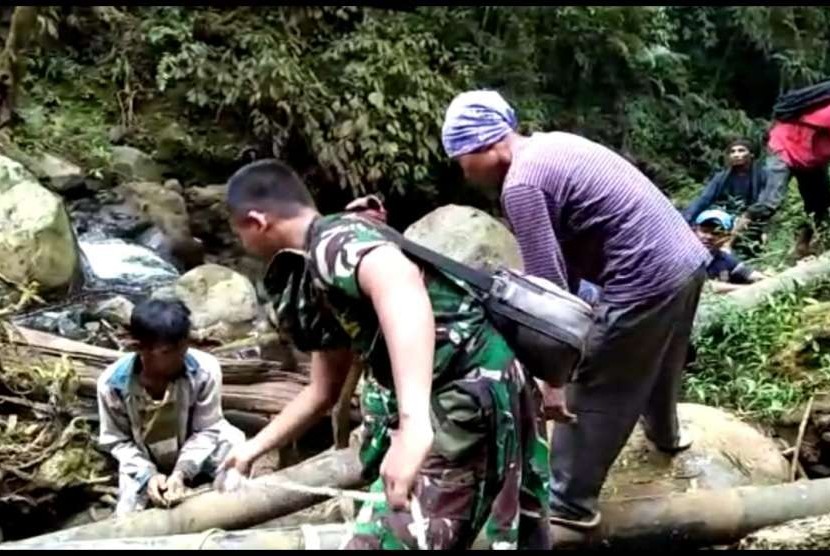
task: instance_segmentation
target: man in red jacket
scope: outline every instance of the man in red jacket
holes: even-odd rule
[[[766,164],[768,187],[765,191],[767,198],[761,200],[774,209],[778,208],[786,195],[788,183],[792,176],[796,178],[806,213],[812,216],[816,226],[827,224],[830,207],[830,179],[828,179],[828,163],[830,163],[830,104],[825,104],[804,112],[794,119],[785,121],[775,120],[769,132],[768,153]],[[813,229],[808,225],[802,228],[796,249],[797,255],[806,256]]]

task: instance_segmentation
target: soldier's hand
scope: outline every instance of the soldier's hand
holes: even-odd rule
[[[161,506],[165,505],[164,492],[167,487],[167,476],[163,474],[156,474],[150,478],[147,487],[147,494],[151,501],[157,506]]]
[[[258,456],[258,451],[251,439],[234,448],[226,458],[221,465],[220,470],[225,470],[236,469],[241,475],[246,476],[250,473],[251,466]]]
[[[543,397],[545,418],[549,420],[551,419],[558,423],[576,423],[577,417],[568,410],[566,400],[564,387],[557,388],[553,387],[542,381],[536,381],[539,386]]]
[[[368,195],[356,199],[350,202],[346,207],[346,211],[359,213],[364,216],[385,223],[387,220],[387,213],[381,200],[376,195]]]
[[[433,434],[431,427],[428,422],[421,430],[410,429],[391,431],[391,445],[381,464],[380,473],[384,483],[385,493],[391,510],[408,510],[410,495],[414,487],[416,478],[421,466],[432,446]]]
[[[181,498],[184,493],[184,478],[182,473],[178,471],[174,471],[168,478],[166,482],[166,490],[164,493],[164,498],[167,503],[170,503]]]

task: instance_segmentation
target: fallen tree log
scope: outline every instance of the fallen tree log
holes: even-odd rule
[[[219,359],[223,369],[222,405],[224,409],[269,415],[277,414],[299,393],[309,380],[307,374],[281,370],[279,363],[270,361]],[[98,377],[108,365],[125,354],[118,351],[89,345],[30,329],[15,327],[19,335],[13,335],[16,344],[3,349],[2,358],[11,366],[25,368],[34,364],[49,365],[63,356],[69,357],[79,381],[78,392],[81,397],[95,398]]]
[[[810,288],[825,280],[830,279],[830,253],[825,253],[815,259],[796,265],[774,276],[723,295],[706,295],[702,300],[695,319],[695,329],[697,333],[703,332],[710,326],[718,322],[727,314],[744,311],[763,304],[772,295],[794,291],[798,288]]]
[[[599,527],[587,535],[555,526],[551,527],[555,548],[689,548],[732,544],[754,531],[796,519],[830,513],[830,478],[762,487],[743,487],[720,491],[698,491],[664,497],[649,497],[606,502],[601,505],[603,520]],[[278,529],[258,529],[231,532],[209,531],[205,533],[152,538],[112,538],[88,541],[61,539],[56,534],[1,546],[10,549],[126,549],[130,548],[159,549],[215,548],[220,549],[306,549],[310,548],[337,549],[351,533],[352,524],[328,524],[323,525]],[[486,548],[484,538],[479,535],[472,548]]]
[[[238,491],[231,493],[208,492],[186,500],[172,509],[154,509],[40,536],[15,543],[21,547],[36,545],[58,546],[65,542],[98,539],[117,539],[129,537],[158,537],[205,531],[216,528],[233,530],[251,527],[271,519],[296,512],[325,500],[326,496],[289,490],[278,486],[282,482],[288,481],[309,486],[331,486],[344,489],[359,487],[366,484],[361,475],[362,467],[354,449],[345,449],[323,453],[292,467],[251,480]]]
[[[20,326],[15,326],[14,330],[19,334],[13,334],[12,339],[15,344],[46,355],[63,356],[85,363],[89,369],[78,372],[82,378],[96,378],[104,368],[126,354],[120,351],[91,345]],[[228,384],[249,384],[280,380],[307,383],[308,362],[303,362],[295,368],[290,365],[283,365],[281,362],[257,359],[233,359],[218,357],[223,373],[223,383]]]

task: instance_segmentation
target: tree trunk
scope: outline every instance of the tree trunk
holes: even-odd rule
[[[770,295],[789,292],[801,288],[810,288],[825,279],[830,278],[830,253],[824,253],[815,260],[803,263],[788,269],[775,276],[747,286],[727,294],[707,296],[702,300],[695,319],[695,328],[697,333],[703,332],[710,326],[722,319],[726,314],[745,311],[765,303]]]
[[[648,497],[604,502],[600,505],[604,521],[588,535],[553,526],[551,530],[555,548],[626,548],[671,549],[727,545],[738,541],[751,532],[796,519],[830,513],[830,478],[771,486],[743,487],[724,490],[704,490],[663,497]],[[69,531],[4,545],[11,549],[104,549],[114,550],[132,548],[157,549],[186,549],[209,548],[234,549],[306,549],[310,548],[337,549],[351,533],[352,524],[327,524],[301,528],[259,529],[233,532],[209,531],[205,533],[151,538],[128,538],[110,535],[98,537],[106,540],[81,541],[93,536],[66,535]],[[480,534],[472,547],[480,549],[488,547]]]
[[[36,6],[16,6],[13,12],[9,32],[4,49],[0,54],[0,128],[4,126],[10,122],[15,110],[19,89],[19,85],[22,80],[24,72],[24,65],[21,57],[22,51],[31,39],[35,28],[37,13]]]
[[[272,519],[299,511],[325,500],[326,496],[298,492],[281,488],[278,483],[285,481],[311,486],[330,486],[343,489],[360,487],[366,483],[361,474],[362,467],[355,450],[347,449],[323,453],[295,466],[251,480],[238,491],[231,493],[208,492],[186,500],[172,509],[154,509],[32,538],[22,542],[21,546],[45,543],[56,546],[64,542],[97,539],[118,539],[128,537],[158,537],[206,531],[215,528],[231,530],[248,528]]]

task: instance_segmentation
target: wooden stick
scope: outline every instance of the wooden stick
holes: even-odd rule
[[[811,414],[814,401],[814,396],[811,396],[807,405],[798,430],[798,434],[793,453],[790,470],[790,481],[794,481],[796,476],[796,472],[798,465],[802,443],[806,428],[808,422]]]

